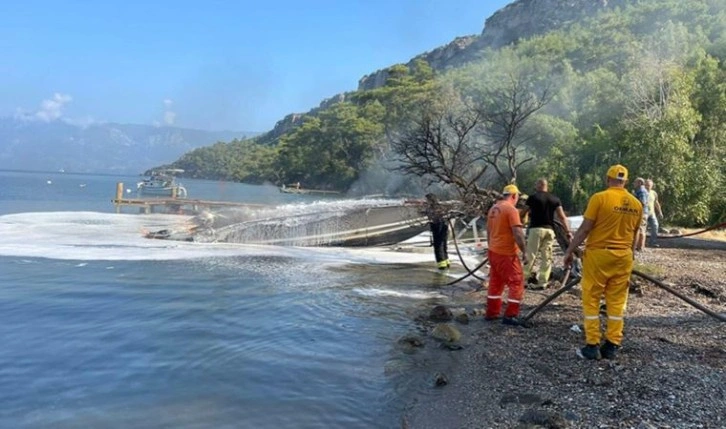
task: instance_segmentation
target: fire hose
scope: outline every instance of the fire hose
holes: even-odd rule
[[[666,285],[662,282],[648,275],[633,269],[632,274],[640,277],[649,281],[653,283],[657,286],[667,291],[691,305],[709,315],[723,322],[726,322],[726,316],[715,312],[700,304],[694,300],[681,293]]]
[[[632,275],[640,277],[651,282],[657,286],[663,289],[712,317],[722,322],[726,322],[726,316],[718,313],[702,305],[694,300],[666,285],[662,282],[648,275],[633,269]],[[526,315],[521,319],[526,322],[555,299],[574,286],[582,280],[578,277],[573,279],[566,283],[570,273],[570,269],[568,269],[563,282],[564,286],[559,289],[535,307]]]
[[[547,305],[562,294],[576,285],[580,281],[580,277],[575,277],[568,283],[569,278],[571,273],[571,268],[568,268],[565,273],[565,275],[562,282],[563,286],[559,289],[549,296],[534,308],[526,315],[521,319],[525,322],[534,316],[538,312]]]
[[[697,235],[713,230],[722,228],[726,227],[726,222],[722,222],[724,223],[716,224],[714,225],[701,230],[696,231],[691,233],[683,234],[672,236],[667,236],[659,237],[659,239],[670,239],[686,237]]]
[[[719,321],[726,322],[726,316],[715,312],[683,294],[666,285],[662,282],[648,275],[634,269],[631,274],[637,276],[649,281],[664,290],[670,293]],[[582,280],[579,276],[569,280],[572,268],[567,268],[562,283],[563,286],[545,299],[522,318],[523,323],[527,321],[562,294],[573,287]],[[452,282],[447,283],[447,286],[457,283],[471,276],[483,281],[480,277],[476,276],[475,272],[485,265],[488,259],[484,258],[482,262],[472,270],[467,266],[460,252],[455,234],[453,239],[460,261],[468,273]],[[563,226],[556,222],[555,229],[557,241],[564,250],[569,245],[569,241],[564,233]],[[662,237],[663,238],[678,238],[692,236],[704,233],[712,230],[721,228],[726,226],[725,222],[691,233],[674,236]],[[449,218],[449,226],[454,230]],[[581,252],[576,252],[577,256],[581,256]]]
[[[446,284],[446,286],[450,286],[471,276],[472,276],[481,281],[485,280],[474,273],[484,266],[489,259],[485,257],[481,263],[473,269],[469,269],[469,268],[464,260],[459,248],[457,239],[455,234],[453,234],[453,241],[460,261],[467,272],[467,274],[453,281]],[[453,232],[453,226],[450,219],[447,220],[447,221],[450,228]]]
[[[712,317],[722,322],[726,322],[726,316],[718,313],[702,305],[694,300],[666,285],[662,282],[648,275],[634,269],[631,274],[637,276],[649,281]],[[562,282],[563,286],[539,304],[523,317],[523,321],[526,322],[547,305],[563,293],[577,284],[581,280],[580,277],[572,279],[568,284],[567,280],[570,274],[569,267],[566,272],[564,280]],[[721,223],[692,233],[669,237],[662,238],[675,238],[691,236],[700,234],[726,226],[726,223]],[[560,237],[560,232],[556,227],[556,235],[561,246],[565,244],[569,245],[569,240],[565,237]]]

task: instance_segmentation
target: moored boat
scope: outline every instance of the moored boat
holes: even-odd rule
[[[165,169],[152,171],[150,175],[142,181],[137,183],[137,194],[140,196],[167,197],[173,197],[184,198],[188,195],[186,189],[182,184],[177,182],[174,175],[184,173],[183,169]]]
[[[278,190],[283,193],[294,194],[328,194],[332,195],[341,193],[337,191],[326,190],[310,189],[301,188],[299,183],[295,183],[297,184],[287,185],[283,184]]]

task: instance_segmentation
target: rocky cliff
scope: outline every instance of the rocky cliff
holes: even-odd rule
[[[628,0],[518,0],[509,4],[495,13],[485,21],[485,27],[480,37],[483,46],[497,48],[515,42],[519,39],[525,39],[564,27],[585,17],[593,15],[605,8],[611,8],[624,5]]]
[[[460,37],[446,45],[420,55],[412,59],[406,64],[410,67],[416,59],[422,59],[428,62],[434,70],[441,71],[462,65],[478,58],[479,53],[486,48],[498,48],[515,42],[520,39],[525,39],[564,27],[585,17],[593,15],[605,8],[621,6],[633,0],[516,0],[495,13],[485,21],[484,29],[480,35]],[[368,90],[383,86],[389,73],[384,68],[361,78],[358,85],[358,90]]]
[[[450,67],[455,67],[460,65],[475,58],[475,52],[478,52],[477,45],[480,45],[478,36],[464,36],[458,38],[446,45],[420,55],[412,59],[407,64],[410,68],[416,59],[423,59],[435,70],[440,71]],[[375,72],[360,79],[358,86],[358,90],[368,90],[377,88],[384,85],[388,76],[388,69],[383,69]]]
[[[406,64],[411,68],[417,59],[424,59],[436,72],[461,66],[478,58],[485,48],[498,48],[515,42],[520,39],[525,39],[564,27],[585,17],[593,15],[605,8],[611,8],[624,5],[635,0],[516,0],[501,9],[485,20],[485,24],[481,34],[458,37],[448,44],[416,56]],[[303,114],[289,114],[277,123],[273,129],[259,138],[260,143],[270,143],[302,122]],[[388,69],[382,69],[362,77],[358,83],[358,90],[370,90],[383,86],[388,78]],[[308,113],[312,114],[331,105],[345,100],[349,93],[342,93],[326,99]]]
[[[319,111],[326,109],[334,104],[345,101],[350,93],[342,93],[329,98],[325,99],[316,107],[304,114],[298,113],[289,114],[275,124],[274,128],[256,139],[258,143],[265,144],[274,143],[278,138],[302,123],[305,115],[314,114]]]

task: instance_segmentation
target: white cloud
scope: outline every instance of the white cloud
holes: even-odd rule
[[[55,93],[51,99],[47,99],[42,101],[40,110],[36,112],[34,116],[39,119],[48,122],[55,120],[61,117],[63,113],[62,111],[64,106],[72,101],[72,96],[65,94]]]
[[[20,108],[16,108],[14,118],[29,121],[38,120],[48,122],[59,119],[63,117],[63,108],[74,99],[69,94],[55,93],[52,98],[43,100],[40,105],[40,109],[34,112]]]

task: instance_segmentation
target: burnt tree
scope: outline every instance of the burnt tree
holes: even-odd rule
[[[533,158],[523,156],[523,149],[529,138],[524,130],[528,119],[547,104],[552,99],[549,85],[538,86],[527,80],[526,74],[509,74],[509,79],[494,88],[482,90],[475,99],[463,100],[457,95],[450,93],[422,105],[414,117],[392,141],[392,148],[400,163],[398,170],[404,173],[426,178],[431,183],[436,182],[451,186],[468,207],[485,210],[499,194],[483,186],[487,184],[487,172],[492,169],[500,182],[511,183],[516,181],[518,168]]]
[[[466,205],[472,207],[481,206],[482,202],[475,202],[483,196],[496,197],[488,190],[478,186],[489,166],[485,161],[485,145],[478,130],[482,123],[481,114],[475,109],[469,108],[461,103],[435,103],[431,102],[421,107],[417,115],[400,134],[392,140],[392,148],[401,164],[396,168],[405,174],[423,177],[431,183],[439,183],[451,186]]]
[[[510,73],[501,86],[484,90],[475,108],[482,122],[482,134],[489,143],[483,157],[486,164],[494,168],[499,177],[514,183],[517,178],[517,170],[524,164],[533,160],[533,156],[526,156],[523,149],[527,146],[528,141],[534,136],[525,133],[525,126],[529,118],[549,103],[552,99],[551,83],[546,82],[538,85],[522,73]]]

